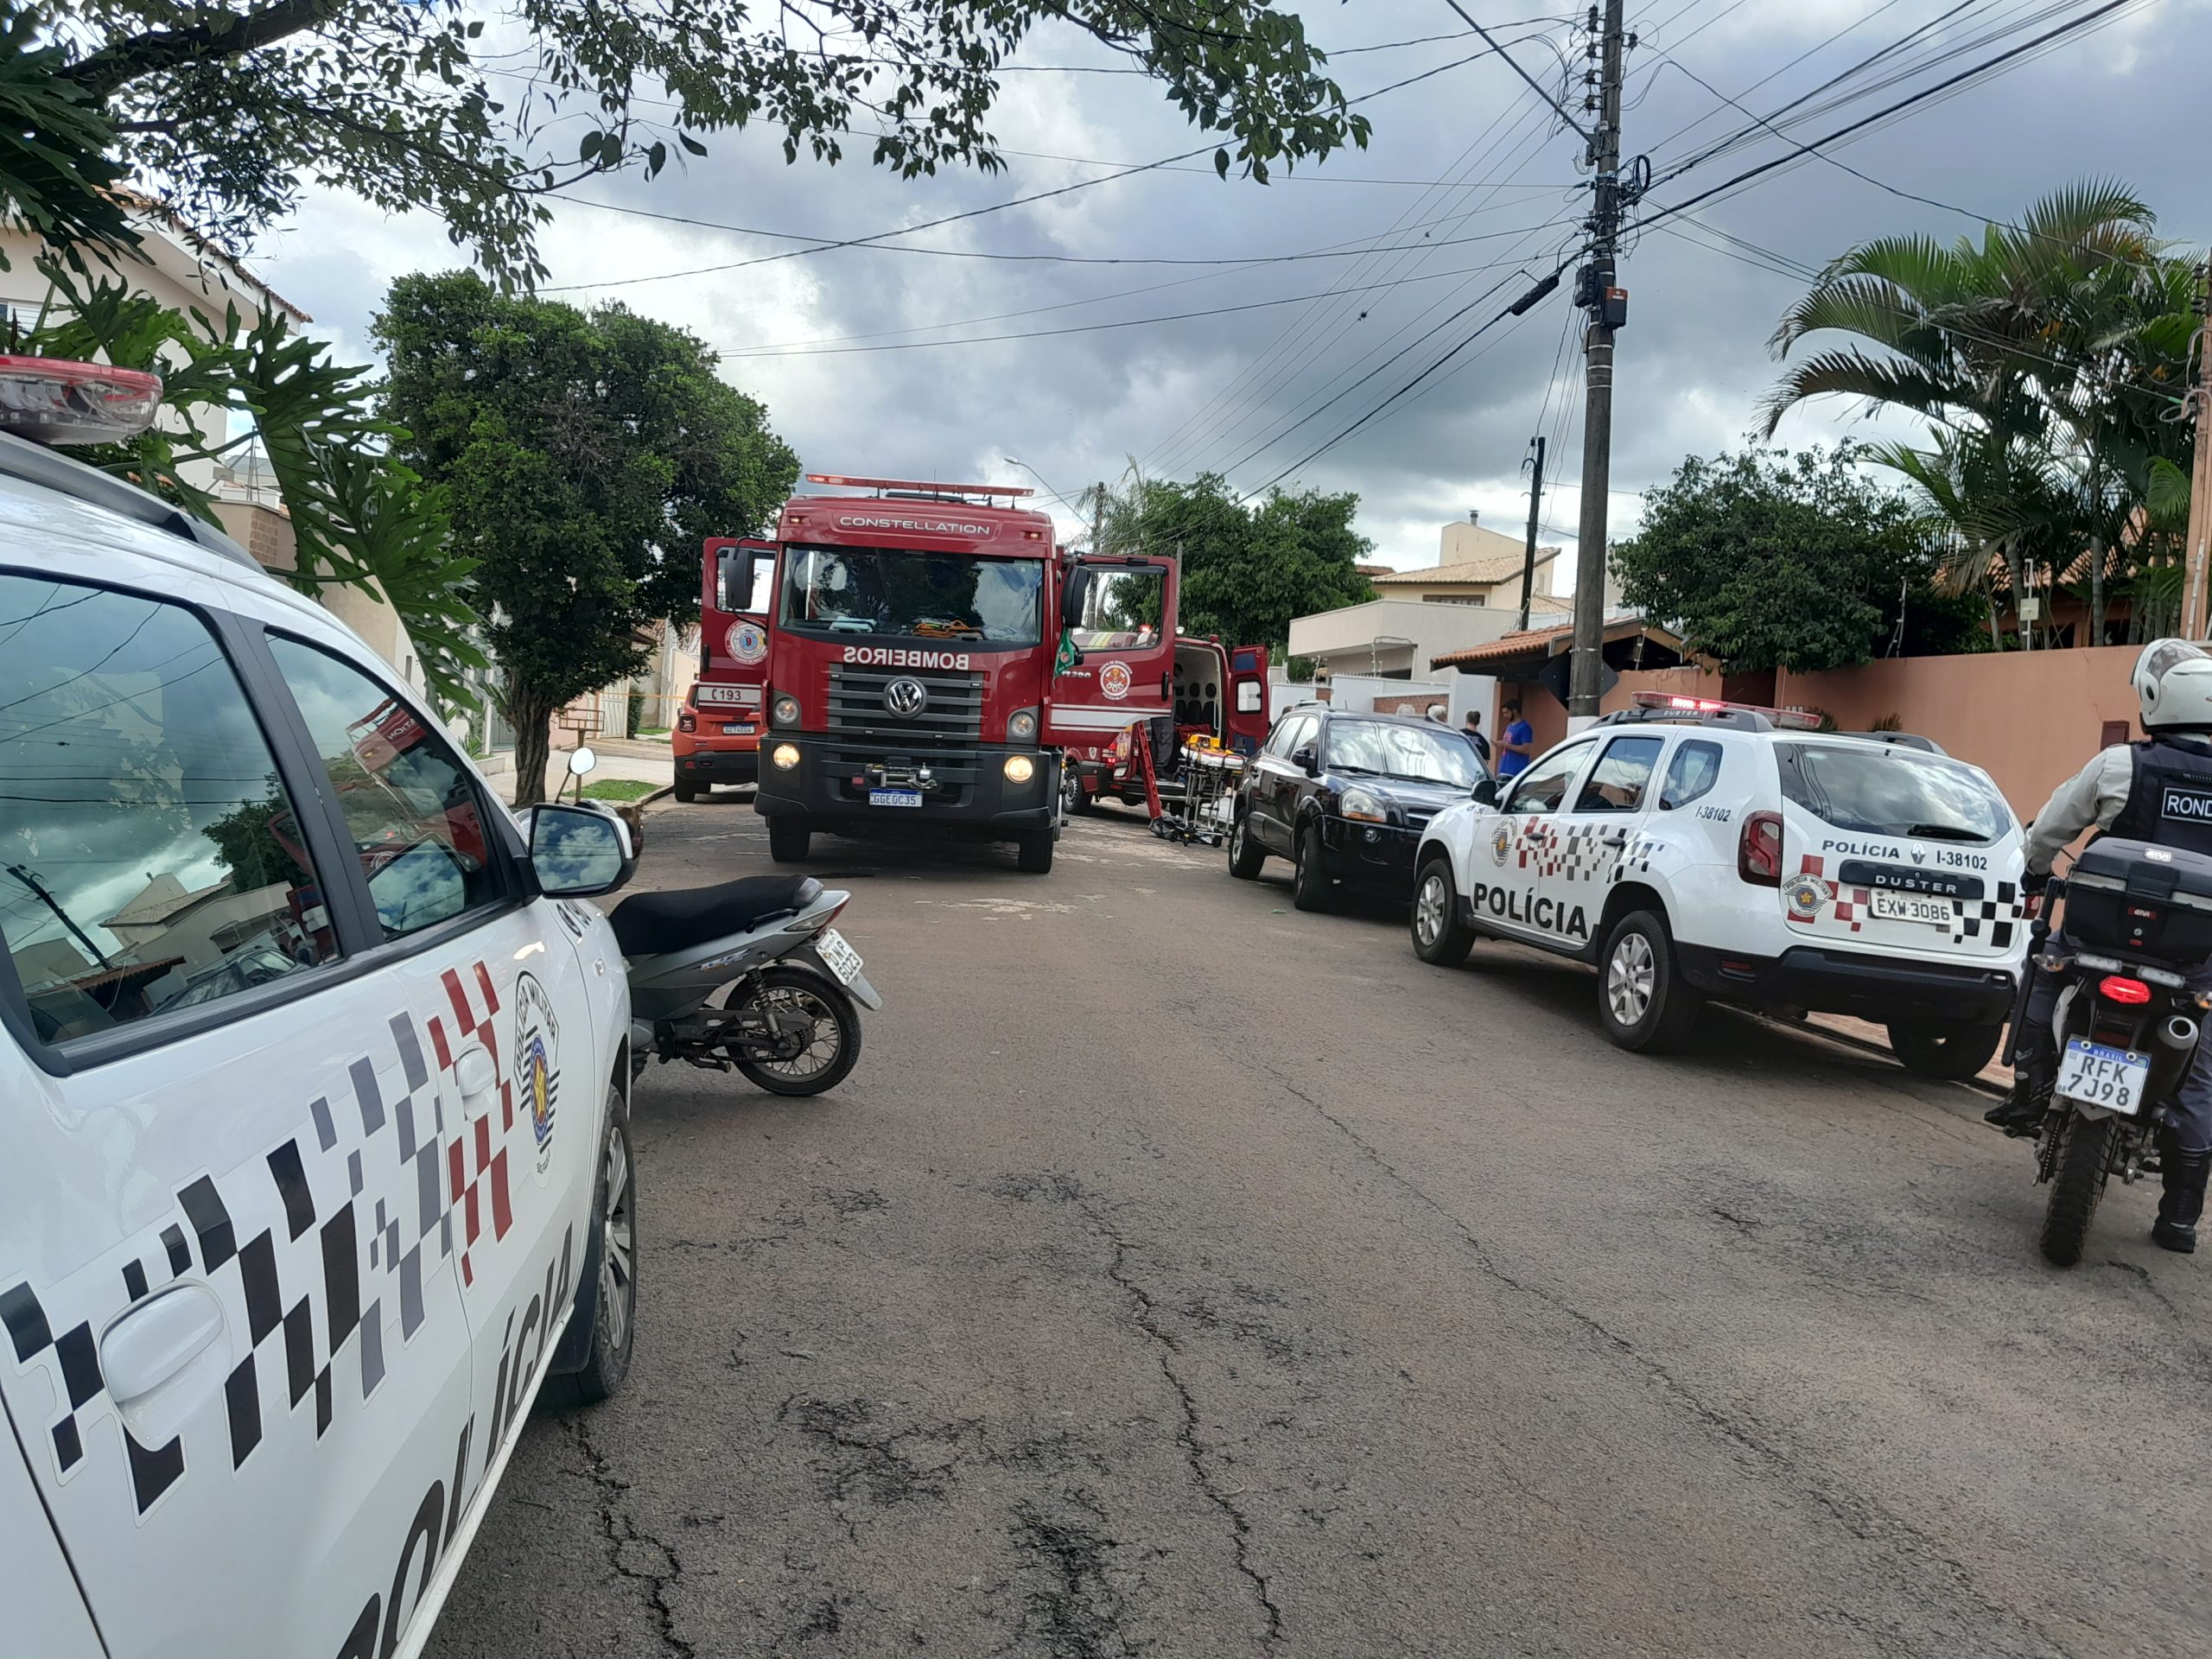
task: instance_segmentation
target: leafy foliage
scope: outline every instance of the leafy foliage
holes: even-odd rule
[[[390,359],[385,414],[406,432],[399,453],[449,493],[455,542],[473,560],[489,645],[508,677],[502,703],[518,734],[518,804],[540,799],[550,716],[566,702],[639,671],[648,657],[651,626],[696,616],[702,539],[765,530],[798,477],[796,456],[767,426],[765,409],[716,376],[716,356],[691,334],[612,304],[588,314],[563,303],[501,295],[473,272],[404,276],[393,284],[374,329]]]
[[[1908,654],[1959,649],[1974,636],[1975,605],[1934,592],[1938,558],[1910,505],[1874,487],[1847,448],[1828,453],[1762,451],[1685,460],[1671,480],[1647,494],[1641,532],[1613,550],[1625,601],[1680,628],[1692,651],[1716,658],[1732,671],[1816,670],[1864,663],[1902,640]]]
[[[2168,255],[2152,237],[2155,215],[2133,192],[2115,184],[2089,182],[2057,192],[2031,206],[2018,226],[1993,225],[1946,248],[1924,237],[1882,238],[1847,251],[1784,316],[1771,342],[1784,355],[1815,333],[1841,332],[1867,343],[1815,352],[1790,369],[1766,401],[1768,432],[1788,410],[1809,398],[1838,394],[1921,416],[1932,428],[1927,445],[1883,445],[1870,457],[1903,474],[1955,543],[1946,574],[1953,588],[1983,587],[2001,562],[2011,593],[2052,587],[2070,567],[2086,568],[2084,645],[2103,642],[2107,577],[2130,568],[2139,575],[2171,561],[2185,512],[2190,426],[2182,417],[2195,325],[2190,262]]]
[[[308,594],[334,585],[353,587],[391,602],[407,627],[432,690],[450,705],[461,696],[464,671],[485,662],[471,636],[478,620],[467,593],[471,563],[451,553],[442,498],[390,452],[398,430],[378,416],[366,369],[333,364],[327,345],[296,334],[285,316],[270,310],[248,323],[233,305],[219,323],[196,310],[188,317],[109,276],[80,283],[51,260],[40,267],[54,289],[54,302],[16,347],[31,355],[103,360],[162,375],[165,418],[128,442],[78,450],[78,457],[166,497],[207,523],[220,523],[213,498],[192,481],[193,463],[222,461],[257,442],[269,461],[296,538],[295,569],[277,573]],[[245,429],[232,435],[233,415]]]
[[[1139,553],[1176,556],[1182,561],[1179,625],[1185,634],[1217,635],[1229,643],[1267,645],[1277,656],[1284,651],[1292,618],[1366,601],[1373,597],[1371,584],[1354,567],[1373,545],[1353,529],[1357,495],[1273,492],[1255,507],[1234,495],[1220,475],[1207,474],[1187,484],[1146,479],[1132,471],[1120,491],[1097,486],[1090,501],[1100,512],[1099,552],[1110,556]]]
[[[0,219],[21,224],[77,269],[85,270],[86,251],[111,256],[135,249],[140,239],[111,193],[123,179],[123,169],[109,155],[118,137],[96,100],[61,76],[68,56],[60,47],[42,40],[39,14],[8,0],[0,0]]]
[[[534,247],[545,197],[590,175],[631,168],[652,176],[679,156],[707,154],[706,136],[759,124],[779,130],[785,156],[836,162],[856,139],[874,162],[911,178],[950,164],[1001,165],[987,123],[1003,65],[1042,22],[1071,23],[1159,80],[1191,123],[1231,138],[1215,160],[1264,181],[1272,168],[1367,140],[1368,126],[1327,75],[1297,16],[1270,0],[826,0],[766,8],[747,0],[511,0],[490,9],[448,0],[76,0],[42,29],[61,60],[43,73],[60,99],[111,133],[129,168],[211,232],[243,239],[289,212],[310,182],[349,190],[393,213],[427,207],[502,285],[526,284],[544,272]],[[103,148],[88,128],[72,150],[79,168]],[[35,201],[38,181],[10,174],[2,187]],[[61,184],[48,180],[43,197],[66,217]]]

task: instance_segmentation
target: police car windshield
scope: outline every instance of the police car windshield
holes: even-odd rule
[[[1484,775],[1470,743],[1447,728],[1373,721],[1337,720],[1327,728],[1327,765],[1332,769],[1363,772],[1391,778],[1468,788]]]
[[[1985,776],[1960,763],[1910,750],[1861,743],[1777,744],[1784,798],[1838,830],[1904,837],[1986,843],[2005,834],[2012,823],[2010,809]]]
[[[906,550],[804,547],[794,549],[782,595],[781,620],[789,628],[812,632],[910,638],[1007,646],[1033,645],[1041,640],[1042,560],[989,558]]]

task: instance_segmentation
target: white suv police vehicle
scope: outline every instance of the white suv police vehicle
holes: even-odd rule
[[[1928,1076],[1969,1077],[1990,1060],[2010,1012],[2025,943],[2021,826],[1988,774],[1905,734],[1818,734],[1813,715],[1643,693],[1636,704],[1548,752],[1503,785],[1486,783],[1430,822],[1417,853],[1412,943],[1426,962],[1458,965],[1479,934],[1520,941],[1599,966],[1599,1017],[1609,1037],[1625,1048],[1660,1052],[1680,1042],[1707,999],[1755,1008],[1841,1012],[1886,1025],[1897,1057]]]
[[[154,499],[15,436],[0,435],[0,1556],[8,1587],[6,1650],[51,1659],[209,1655],[358,1659],[418,1652],[537,1396],[586,1402],[620,1382],[632,1332],[626,981],[607,925],[572,897],[618,887],[632,862],[626,831],[601,812],[548,806],[524,830],[384,664],[327,613],[264,574],[233,543]],[[92,422],[102,407],[158,396],[153,378],[0,359],[0,423]]]

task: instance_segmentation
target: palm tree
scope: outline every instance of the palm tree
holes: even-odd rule
[[[2088,644],[2103,639],[2107,575],[2115,552],[2140,527],[2154,460],[2177,455],[2188,440],[2177,418],[2194,327],[2187,263],[2164,256],[2151,234],[2155,215],[2128,189],[2094,181],[2058,192],[2031,206],[2018,226],[1991,226],[1947,247],[1921,235],[1878,238],[1844,253],[1784,315],[1770,344],[1781,358],[1816,332],[1841,331],[1868,343],[1814,352],[1786,373],[1764,404],[1769,435],[1789,410],[1810,398],[1839,394],[1919,416],[1931,426],[1930,446],[1884,445],[1872,456],[1910,479],[1931,511],[1952,526],[1963,569],[2001,554],[2018,597],[2044,559],[2054,576],[2089,554]]]

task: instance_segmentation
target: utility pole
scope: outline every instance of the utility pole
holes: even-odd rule
[[[1525,632],[1529,629],[1537,542],[1541,497],[1542,493],[1547,440],[1541,433],[1532,439],[1533,468],[1519,614],[1516,630]]]
[[[2212,569],[2212,550],[2207,548],[2212,538],[2212,264],[2200,266],[2199,309],[2203,317],[2197,336],[2199,362],[2196,383],[2190,396],[2195,415],[2195,446],[2188,527],[2185,538],[2184,577],[2180,632],[2184,639],[2201,641],[2212,632],[2212,618],[2208,618],[2208,569]]]
[[[1593,50],[1600,63],[1595,101],[1599,120],[1588,152],[1596,173],[1589,262],[1582,268],[1575,301],[1589,314],[1585,339],[1586,397],[1569,704],[1570,732],[1588,725],[1599,713],[1605,617],[1607,523],[1615,332],[1625,321],[1626,291],[1615,286],[1617,246],[1623,208],[1620,168],[1624,0],[1604,0],[1602,33]],[[1591,19],[1596,23],[1599,8],[1592,6]]]

